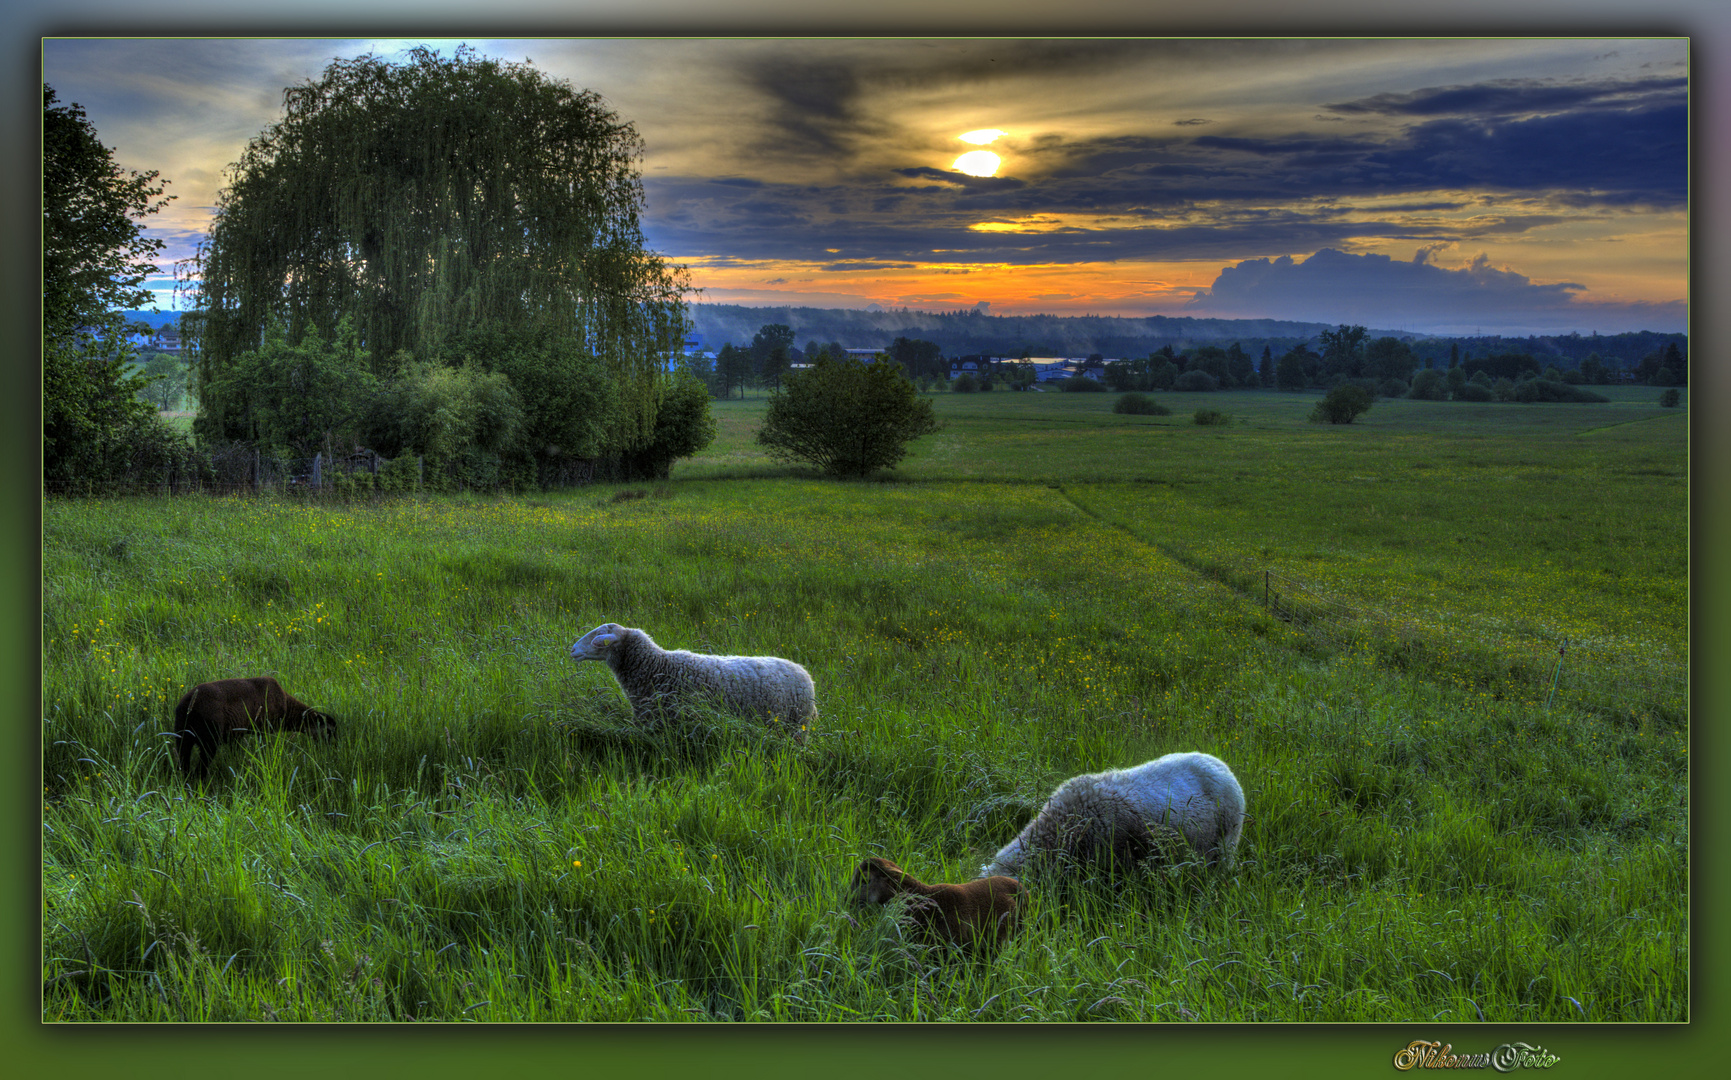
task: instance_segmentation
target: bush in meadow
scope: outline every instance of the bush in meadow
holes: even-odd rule
[[[1331,389],[1313,409],[1308,418],[1314,423],[1349,424],[1371,408],[1372,400],[1370,393],[1361,386],[1353,383],[1344,383]]]
[[[1171,409],[1157,402],[1147,394],[1139,392],[1128,392],[1121,395],[1113,405],[1113,412],[1120,414],[1151,415],[1170,415]]]
[[[777,460],[807,462],[834,476],[863,476],[881,468],[891,468],[905,456],[909,441],[940,429],[930,399],[922,398],[895,363],[876,359],[869,365],[858,360],[838,361],[824,358],[810,368],[785,374],[779,388],[771,394],[762,427],[755,438]]]

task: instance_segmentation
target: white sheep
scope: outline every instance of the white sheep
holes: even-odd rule
[[[712,655],[660,648],[645,631],[608,622],[586,633],[572,645],[569,656],[578,661],[594,660],[606,663],[627,697],[638,720],[651,720],[663,711],[676,712],[688,705],[705,703],[742,717],[781,723],[798,740],[803,740],[805,730],[817,717],[813,680],[800,664],[779,657]]]
[[[1086,862],[1108,854],[1121,863],[1137,860],[1159,851],[1164,840],[1181,837],[1210,863],[1231,864],[1241,834],[1245,811],[1243,791],[1228,765],[1204,752],[1172,753],[1133,767],[1071,777],[1057,788],[1034,819],[981,869],[981,876],[1017,875],[1025,864],[1063,854]]]

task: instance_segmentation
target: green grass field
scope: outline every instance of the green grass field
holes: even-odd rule
[[[1686,1021],[1688,1012],[1687,410],[1658,408],[1647,388],[1592,406],[1381,402],[1351,426],[1307,424],[1314,394],[1164,394],[1170,417],[1114,415],[1111,394],[938,394],[943,428],[882,481],[832,482],[768,460],[752,442],[763,399],[717,402],[718,440],[654,487],[353,503],[201,498],[43,502],[43,1017],[52,1020],[575,1020]],[[926,881],[968,879],[1064,778],[1181,749],[1227,759],[1245,788],[1250,814],[1235,870],[1138,866],[1111,880],[1032,881],[1024,929],[1001,953],[978,959],[905,939],[891,912],[853,910],[842,892],[859,857],[883,853]],[[726,721],[642,732],[604,667],[569,662],[569,642],[603,620],[647,628],[663,646],[790,656],[813,672],[821,716],[804,747]],[[193,682],[264,672],[345,723],[331,743],[287,735],[224,747],[208,784],[183,783],[166,732],[173,700]],[[1190,422],[1204,406],[1231,414],[1223,427]]]

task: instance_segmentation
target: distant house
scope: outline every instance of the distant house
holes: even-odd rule
[[[1069,366],[1069,362],[1062,358],[1046,357],[1034,357],[1016,362],[1032,365],[1035,371],[1035,379],[1037,383],[1062,381],[1075,373]]]

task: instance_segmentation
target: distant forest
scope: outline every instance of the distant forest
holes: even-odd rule
[[[972,310],[946,312],[742,306],[698,303],[690,309],[704,349],[713,351],[728,343],[748,348],[763,325],[780,324],[793,328],[795,347],[802,349],[808,341],[837,342],[846,347],[887,347],[898,336],[935,342],[947,357],[984,355],[998,357],[1041,356],[1086,357],[1097,352],[1106,358],[1141,359],[1167,345],[1181,352],[1200,345],[1226,346],[1235,341],[1254,358],[1267,346],[1277,358],[1297,345],[1316,345],[1321,332],[1337,329],[1335,324],[1262,319],[1224,319],[1158,316],[1131,318],[1103,316],[995,316]],[[1687,334],[1640,331],[1613,335],[1427,336],[1404,331],[1369,328],[1369,338],[1393,337],[1406,341],[1421,365],[1448,367],[1452,345],[1462,357],[1516,352],[1531,355],[1542,364],[1571,369],[1594,352],[1605,362],[1628,368],[1673,342],[1687,358]],[[126,316],[154,327],[175,323],[179,313],[134,311]]]
[[[1143,358],[1166,345],[1181,352],[1199,345],[1225,346],[1236,341],[1245,352],[1258,357],[1266,346],[1278,357],[1297,345],[1314,345],[1322,332],[1336,330],[1336,324],[1264,319],[1227,319],[1156,316],[1137,318],[1102,316],[995,316],[972,310],[943,312],[742,306],[698,303],[690,308],[703,348],[713,351],[728,343],[748,348],[762,326],[778,323],[792,328],[798,349],[809,341],[836,342],[848,348],[887,347],[897,336],[937,343],[945,356],[1030,356]],[[1687,336],[1679,333],[1638,332],[1613,335],[1427,336],[1405,331],[1370,328],[1369,338],[1394,337],[1407,342],[1418,360],[1446,368],[1454,345],[1461,356],[1513,352],[1527,353],[1545,365],[1573,368],[1590,354],[1628,368],[1672,342],[1687,356]]]

